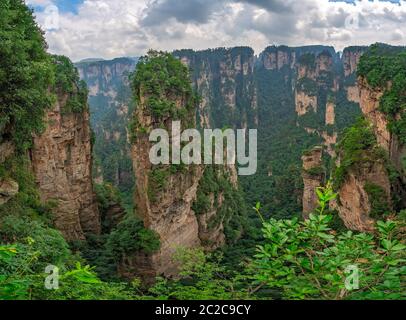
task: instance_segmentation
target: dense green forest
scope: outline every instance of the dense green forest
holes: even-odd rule
[[[40,134],[45,127],[44,116],[60,94],[67,94],[69,101],[65,113],[80,112],[87,108],[87,90],[70,60],[65,57],[48,55],[42,32],[34,21],[33,14],[21,0],[3,0],[0,4],[0,143],[11,141],[16,147],[15,155],[0,163],[0,181],[15,181],[19,187],[16,196],[0,206],[0,300],[144,300],[251,299],[255,300],[288,299],[358,300],[371,299],[406,299],[405,283],[406,269],[406,211],[399,207],[397,213],[385,214],[388,209],[382,202],[372,206],[377,220],[375,233],[359,233],[336,227],[337,213],[328,205],[337,199],[337,186],[345,179],[348,168],[357,163],[364,154],[382,156],[376,145],[376,140],[366,120],[344,119],[338,129],[344,130],[339,147],[344,157],[331,182],[317,189],[318,207],[305,222],[300,216],[301,207],[296,198],[302,189],[300,159],[305,150],[320,143],[320,137],[309,135],[296,125],[297,117],[293,108],[285,108],[293,103],[293,96],[287,93],[292,79],[286,80],[285,70],[258,72],[254,81],[258,86],[259,113],[261,119],[258,146],[272,146],[266,150],[261,149],[260,178],[248,177],[241,181],[245,194],[231,190],[229,183],[219,176],[215,167],[206,170],[193,208],[197,214],[205,212],[208,205],[207,194],[223,187],[230,204],[222,209],[221,215],[227,221],[225,232],[229,240],[225,248],[209,253],[199,249],[179,249],[175,257],[181,267],[178,279],[157,278],[147,285],[138,278],[126,279],[118,277],[117,266],[123,256],[137,252],[148,254],[159,250],[160,240],[156,233],[146,228],[130,207],[119,223],[115,224],[104,218],[111,204],[123,205],[120,191],[108,183],[96,186],[97,200],[103,223],[101,235],[87,235],[86,241],[67,242],[53,224],[52,213],[54,202],[42,202],[30,164],[29,152],[34,134]],[[374,48],[361,59],[360,75],[365,77],[371,86],[383,86],[392,81],[393,85],[385,92],[381,108],[390,118],[390,129],[404,141],[404,87],[405,51],[387,59],[387,51]],[[192,97],[193,104],[198,100],[190,86],[188,70],[176,58],[151,54],[140,64],[132,78],[134,89],[148,88],[153,111],[157,117],[170,114],[180,118],[171,102],[160,98],[159,90],[182,92]],[[360,283],[356,288],[347,283],[356,268]],[[355,106],[346,100],[341,104],[353,115],[357,114]],[[329,92],[319,88],[320,99],[325,102]],[[275,178],[267,179],[271,167]],[[60,281],[56,289],[54,280],[56,275]],[[369,192],[380,194],[372,185]],[[305,57],[305,63],[312,63],[311,57]],[[177,70],[176,74],[169,74],[168,70]],[[287,158],[286,147],[291,150]],[[163,72],[153,73],[158,68]]]

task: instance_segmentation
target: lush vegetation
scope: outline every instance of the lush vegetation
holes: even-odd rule
[[[342,138],[337,146],[340,156],[340,165],[336,170],[334,176],[336,188],[339,188],[345,180],[351,169],[361,168],[365,164],[373,165],[375,161],[382,160],[385,158],[384,152],[377,144],[376,138],[373,132],[373,128],[369,122],[363,118],[360,118],[352,127],[346,129]]]
[[[256,246],[256,253],[249,261],[243,262],[243,271],[236,271],[235,265],[231,270],[222,264],[221,256],[207,255],[199,250],[180,250],[175,258],[181,263],[180,279],[172,280],[157,278],[156,282],[150,289],[143,289],[137,279],[128,284],[117,282],[106,283],[99,279],[92,268],[79,263],[59,269],[59,290],[49,290],[44,288],[44,280],[47,275],[37,268],[41,251],[32,248],[36,241],[30,238],[18,245],[0,245],[0,298],[5,299],[197,299],[352,299],[406,299],[401,278],[406,275],[405,261],[404,222],[392,220],[377,222],[377,234],[359,234],[348,231],[338,233],[329,227],[332,217],[327,211],[328,202],[336,197],[329,185],[318,190],[320,208],[307,221],[301,222],[297,219],[287,220],[263,219],[263,242]],[[260,204],[254,208],[260,215]],[[73,257],[65,247],[64,254]]]
[[[10,135],[19,151],[23,151],[30,147],[33,133],[40,133],[44,128],[43,118],[46,110],[55,103],[55,94],[48,94],[51,87],[56,94],[62,93],[69,95],[63,112],[79,112],[87,107],[87,89],[83,82],[79,81],[79,77],[76,70],[68,58],[60,56],[51,56],[46,51],[47,45],[44,39],[43,34],[33,19],[32,11],[20,0],[6,0],[1,3],[0,8],[1,12],[0,19],[0,89],[0,142]]]
[[[226,238],[229,244],[233,244],[243,236],[243,234],[249,230],[249,222],[246,214],[247,210],[242,193],[238,186],[234,186],[230,180],[229,172],[222,166],[207,166],[198,187],[197,198],[192,207],[197,215],[209,214],[212,210],[217,209],[217,213],[208,222],[209,229],[214,229],[223,224],[225,232]]]
[[[136,71],[133,77],[133,85],[134,95],[139,106],[141,104],[140,97],[146,98],[145,104],[153,116],[161,119],[170,116],[174,120],[184,120],[190,110],[194,110],[196,99],[189,81],[189,77],[188,68],[181,63],[171,54],[162,52],[150,51],[147,56],[141,58],[137,65]],[[185,103],[182,109],[176,106],[176,99],[180,99]]]
[[[233,126],[240,121],[250,125],[255,124],[255,116],[244,114],[251,106],[247,98],[257,88],[260,146],[259,177],[248,177],[242,181],[247,199],[230,182],[225,171],[214,167],[206,168],[193,209],[200,215],[207,213],[214,206],[220,206],[217,216],[208,224],[213,228],[223,222],[228,243],[222,250],[207,255],[201,249],[187,250],[180,248],[175,258],[181,266],[178,279],[157,278],[152,286],[146,288],[137,277],[126,281],[117,276],[117,269],[126,258],[138,253],[151,254],[160,248],[159,236],[147,229],[132,211],[115,215],[121,206],[120,193],[110,184],[95,187],[103,224],[103,235],[87,235],[86,242],[68,243],[54,227],[52,215],[53,202],[42,203],[25,151],[16,153],[0,164],[0,181],[11,180],[19,185],[18,193],[0,206],[0,299],[73,300],[116,299],[124,300],[157,299],[406,299],[404,288],[405,266],[405,210],[394,217],[387,214],[389,204],[382,201],[384,190],[371,183],[364,186],[372,201],[372,214],[383,221],[376,222],[376,232],[368,234],[336,230],[333,226],[334,217],[328,206],[336,197],[331,185],[317,189],[319,206],[306,222],[299,220],[300,205],[297,200],[301,192],[300,159],[302,152],[320,141],[320,137],[307,134],[297,123],[291,86],[295,79],[287,67],[280,70],[259,70],[256,75],[240,73],[236,82],[215,80],[212,101],[212,122],[220,127]],[[32,14],[20,0],[5,0],[1,2],[0,61],[0,144],[4,139],[11,140],[23,151],[30,146],[32,135],[41,131],[43,114],[56,98],[49,91],[53,86],[58,96],[68,94],[67,112],[79,112],[86,108],[86,91],[70,61],[65,58],[47,56],[42,34],[33,21]],[[148,112],[158,119],[192,117],[196,99],[189,82],[187,68],[167,53],[152,52],[143,58],[133,78],[133,84],[138,97],[146,96],[145,105]],[[385,155],[376,145],[376,140],[368,123],[362,120],[346,131],[339,146],[342,163],[336,173],[336,183],[341,183],[356,166],[383,160]],[[169,175],[184,171],[179,165],[153,169],[150,178],[154,184],[150,194],[160,191]],[[244,61],[253,55],[248,48],[226,49],[215,50],[211,63],[219,69],[225,52],[231,61],[239,56]],[[395,118],[394,101],[403,103],[402,91],[393,82],[394,94],[385,93],[382,107]],[[390,78],[363,65],[372,84],[383,86]],[[331,93],[325,86],[330,75],[324,74],[319,84],[318,99],[323,106]],[[224,107],[224,92],[229,93],[236,90],[236,112],[230,113]],[[258,202],[253,212],[257,214],[256,220],[246,213],[244,203],[250,203],[259,198],[268,204],[264,209]],[[383,72],[395,78],[403,73],[396,67],[392,70],[385,62]],[[177,108],[172,99],[181,98],[187,102],[185,109]],[[302,57],[302,63],[313,65],[315,54]],[[401,138],[403,133],[392,123],[394,129]],[[322,168],[318,168],[311,174],[318,174]],[[320,48],[306,49],[318,52]],[[203,70],[195,69],[194,75]],[[339,124],[344,125],[350,117]]]
[[[62,56],[53,56],[54,63],[55,67],[55,86],[58,96],[67,96],[67,100],[62,112],[67,113],[79,113],[84,111],[82,110],[87,110],[87,101],[88,93],[87,86],[85,82],[80,80],[78,72],[76,68],[70,60],[69,58]]]
[[[31,144],[31,136],[33,132],[39,133],[44,128],[43,119],[45,109],[50,107],[54,98],[48,94],[48,88],[53,84],[54,74],[51,58],[45,51],[47,46],[41,31],[35,22],[31,12],[22,0],[5,0],[0,3],[0,123],[0,143],[5,133],[10,134],[19,150],[27,149]]]

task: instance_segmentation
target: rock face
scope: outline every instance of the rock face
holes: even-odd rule
[[[348,77],[352,75],[357,71],[357,67],[359,63],[361,57],[365,51],[366,51],[367,47],[349,47],[344,49],[342,61],[343,59],[344,72],[344,76]]]
[[[296,106],[296,111],[299,116],[302,116],[306,114],[310,111],[317,112],[317,107],[318,103],[317,100],[317,96],[309,96],[307,93],[303,92],[296,92],[295,96]]]
[[[128,82],[128,76],[135,68],[138,59],[124,58],[119,58],[109,61],[80,62],[76,64],[81,79],[83,79],[88,84],[89,92],[89,96],[92,97],[103,96],[107,98],[113,98],[117,97],[119,88],[120,88],[122,82]]]
[[[161,246],[159,252],[152,255],[130,257],[122,263],[129,265],[137,265],[137,271],[143,276],[150,274],[171,276],[177,273],[177,265],[172,259],[174,254],[179,247],[194,248],[201,245],[198,221],[192,207],[203,172],[203,166],[188,166],[183,170],[172,172],[169,165],[153,166],[148,155],[153,145],[149,140],[149,134],[137,132],[132,149],[132,156],[136,181],[136,188],[135,201],[137,213],[144,222],[145,227],[153,230],[160,236]],[[172,118],[168,115],[163,118],[153,116],[148,106],[149,96],[140,93],[138,106],[134,115],[139,128],[143,128],[143,132],[149,132],[153,129],[164,126],[168,132],[172,132]],[[165,96],[172,101],[177,110],[185,109],[191,96],[179,93],[175,96]],[[193,110],[188,112],[185,121],[195,124]]]
[[[332,134],[327,133],[329,132],[323,132],[322,131],[321,136],[324,140],[324,145],[328,154],[331,158],[335,158],[336,156],[335,147],[337,143],[338,138],[338,134],[335,132]]]
[[[262,54],[261,58],[261,62],[265,68],[265,69],[270,70],[279,70],[285,66],[291,67],[295,64],[296,60],[296,52],[293,52],[286,47],[270,47]]]
[[[362,112],[368,120],[372,123],[377,140],[379,145],[387,151],[390,152],[391,142],[392,137],[387,127],[388,123],[384,114],[379,111],[380,100],[383,94],[383,90],[372,90],[368,85],[365,80],[361,79],[360,78],[359,82],[360,98],[360,105]]]
[[[323,151],[322,147],[316,147],[307,153],[302,157],[303,165],[303,170],[302,175],[304,184],[303,203],[303,215],[306,220],[313,211],[318,207],[318,200],[316,190],[318,187],[322,186],[325,179],[325,175],[324,170],[322,166],[322,155]]]
[[[335,123],[335,103],[331,102],[328,102],[326,108],[326,125],[334,125]]]
[[[373,184],[378,186],[383,189],[387,199],[387,203],[391,201],[391,187],[387,172],[383,163],[374,163],[369,166],[363,167],[360,171],[350,173],[345,182],[338,192],[339,196],[339,205],[338,207],[339,215],[348,229],[364,232],[370,232],[374,230],[375,220],[370,217],[371,207],[372,200],[366,190],[366,184]]]
[[[360,103],[360,94],[359,87],[354,85],[355,86],[350,86],[346,88],[347,92],[347,98],[348,100],[356,103]]]
[[[0,164],[4,162],[5,160],[13,155],[15,149],[13,144],[9,141],[5,141],[4,143],[0,143]]]
[[[324,96],[322,93],[327,90],[335,91],[337,85],[333,70],[334,62],[332,54],[327,51],[323,51],[318,54],[307,54],[300,56],[298,61],[294,66],[297,70],[297,76],[295,93],[296,113],[300,118],[310,112],[317,113],[319,109],[319,104],[324,104]],[[326,108],[326,117],[329,122],[334,121],[334,117],[332,115],[331,104],[326,102],[326,105],[320,106],[320,110]]]
[[[197,112],[198,124],[202,127],[213,127],[220,128],[226,124],[232,124],[240,128],[244,128],[258,124],[257,105],[257,99],[254,81],[255,65],[255,59],[254,52],[251,48],[245,47],[236,47],[229,49],[222,48],[211,50],[199,51],[185,50],[175,51],[174,55],[179,58],[182,62],[192,70],[191,77],[193,86],[200,96],[202,101],[199,105]]]
[[[388,130],[388,121],[383,113],[379,111],[380,99],[384,93],[383,90],[375,89],[370,88],[364,79],[359,79],[360,101],[361,110],[366,117],[372,124],[378,144],[389,153],[389,158],[398,171],[402,173],[401,175],[404,180],[406,180],[405,175],[406,175],[405,168],[402,164],[403,159],[406,157],[406,146],[401,144],[396,136]]]
[[[404,184],[406,184],[406,169],[403,162],[406,157],[406,145],[402,145],[399,141],[397,136],[391,133],[388,129],[388,121],[383,113],[379,111],[380,100],[383,94],[383,89],[373,89],[367,84],[365,80],[360,78],[358,82],[360,91],[360,103],[361,109],[366,118],[372,123],[376,138],[377,138],[378,145],[387,151],[391,162],[400,174],[400,178],[402,179]],[[406,206],[406,190],[398,190],[402,195],[403,202]]]
[[[48,112],[45,119],[47,127],[43,134],[34,138],[34,146],[30,153],[33,170],[39,187],[41,197],[43,201],[56,201],[57,205],[54,211],[54,224],[62,233],[67,240],[84,240],[86,233],[99,234],[101,229],[99,215],[92,184],[92,155],[91,136],[88,110],[78,113],[63,114],[63,109],[67,100],[67,96],[59,98],[53,110]]]
[[[10,200],[15,196],[16,196],[19,190],[19,186],[18,183],[10,179],[3,179],[5,180],[0,179],[0,205],[2,205],[6,203]]]
[[[136,89],[138,104],[134,114],[135,127],[133,134],[132,156],[136,181],[135,201],[137,214],[144,222],[145,227],[154,231],[159,235],[161,244],[159,251],[151,255],[139,254],[124,259],[120,268],[123,275],[128,276],[133,272],[144,278],[151,275],[158,275],[175,276],[178,272],[178,264],[173,260],[173,256],[177,249],[202,247],[206,250],[214,250],[225,244],[226,238],[224,233],[225,225],[229,219],[237,216],[236,209],[228,207],[229,201],[238,202],[234,197],[233,191],[238,189],[237,173],[235,167],[202,165],[198,164],[188,165],[153,165],[149,157],[150,151],[155,143],[149,142],[149,133],[156,128],[164,128],[169,134],[171,148],[175,142],[172,129],[173,121],[179,120],[182,126],[181,131],[196,127],[196,109],[200,108],[193,101],[191,84],[189,93],[172,90],[164,91],[159,98],[169,102],[175,109],[167,114],[155,114],[150,106],[152,93],[148,94],[141,81],[140,87]],[[249,71],[249,67],[240,58],[236,57],[229,72],[237,71],[243,74]],[[188,79],[190,74],[185,69],[176,76]],[[177,63],[173,61],[166,67],[172,72],[176,71],[169,69]],[[190,63],[188,59],[182,58],[184,64]],[[182,67],[179,61],[178,70]],[[163,59],[174,59],[167,57]]]
[[[344,86],[347,93],[347,100],[356,103],[360,103],[360,91],[357,83],[356,74],[357,68],[361,57],[367,49],[367,47],[358,46],[360,47],[351,47],[345,48],[343,53],[342,60],[344,71]]]
[[[210,250],[214,250],[221,246],[225,244],[226,241],[224,233],[224,226],[222,222],[217,225],[214,229],[210,227],[210,223],[211,219],[215,218],[218,213],[218,208],[222,206],[224,201],[224,193],[217,194],[217,200],[214,192],[209,197],[210,205],[208,210],[204,213],[197,216],[198,220],[199,232],[199,238],[202,243],[205,244],[205,247]]]
[[[373,200],[366,190],[366,185],[371,184],[379,186],[382,191],[385,203],[391,204],[393,192],[396,192],[402,199],[406,199],[405,189],[404,191],[401,186],[396,190],[390,180],[384,159],[378,161],[368,162],[356,170],[351,171],[346,180],[339,190],[339,203],[338,208],[340,216],[347,227],[353,230],[364,231],[369,232],[374,230],[375,220],[370,216]],[[384,89],[373,89],[366,83],[365,79],[359,78],[358,83],[361,110],[367,120],[371,123],[378,146],[388,152],[389,157],[389,161],[393,164],[400,174],[400,179],[406,180],[401,160],[406,154],[406,148],[399,143],[397,137],[390,133],[387,127],[388,123],[385,115],[379,110],[380,100],[384,93]]]
[[[178,247],[192,248],[200,246],[199,229],[197,218],[192,209],[192,204],[195,198],[199,181],[203,173],[202,168],[198,167],[190,168],[184,173],[179,173],[168,176],[165,180],[165,186],[163,190],[156,189],[152,189],[151,184],[151,179],[154,174],[148,155],[149,151],[152,146],[147,137],[141,137],[133,147],[133,151],[134,171],[136,175],[136,199],[137,213],[143,220],[146,228],[152,229],[159,234],[161,241],[160,251],[151,256],[147,257],[149,262],[145,269],[153,270],[155,274],[175,275],[177,270],[177,265],[172,261],[172,257]],[[143,117],[138,118],[142,124]],[[154,194],[152,199],[151,191]],[[141,273],[143,269],[138,269]]]

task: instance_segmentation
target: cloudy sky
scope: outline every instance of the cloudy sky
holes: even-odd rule
[[[216,0],[25,0],[34,9],[38,22],[46,32],[50,52],[65,55],[76,61],[86,58],[102,58],[109,59],[122,56],[141,56],[150,48],[168,51],[183,48],[204,49],[223,46],[250,46],[258,53],[271,44],[296,46],[312,44],[334,45],[338,51],[349,45],[361,45],[382,42],[398,45],[406,45],[406,0],[376,1],[337,0]]]

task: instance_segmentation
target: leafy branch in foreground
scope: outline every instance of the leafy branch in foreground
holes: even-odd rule
[[[376,235],[362,233],[356,234],[350,231],[338,235],[328,226],[333,217],[323,213],[328,202],[336,198],[329,183],[325,188],[318,189],[320,206],[316,214],[311,214],[309,220],[300,223],[298,219],[288,220],[279,220],[272,219],[264,224],[263,230],[265,243],[257,247],[257,253],[250,268],[251,280],[261,288],[277,288],[284,299],[397,299],[406,298],[404,288],[402,288],[402,278],[406,275],[405,258],[405,251],[406,247],[400,240],[395,238],[398,223],[394,221],[378,222]],[[358,270],[359,282],[359,290],[348,290],[345,284],[348,276],[345,271],[352,265]]]

